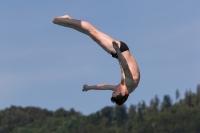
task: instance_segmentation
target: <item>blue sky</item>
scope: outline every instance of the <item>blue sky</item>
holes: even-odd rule
[[[118,1],[113,2],[104,0],[100,1],[87,0],[81,3],[77,0],[65,0],[42,2],[44,1],[27,1],[23,0],[19,2],[7,0],[0,3],[0,16],[1,20],[0,31],[0,109],[4,109],[12,105],[25,107],[32,106],[54,110],[62,107],[67,110],[72,108],[85,114],[89,114],[97,111],[106,106],[110,106],[115,105],[110,101],[111,91],[95,91],[81,92],[83,84],[93,85],[101,83],[118,84],[121,78],[118,62],[108,54],[87,36],[73,30],[55,25],[51,21],[54,17],[68,14],[73,18],[89,21],[100,30],[114,38],[125,42],[136,59],[141,71],[141,80],[137,89],[130,95],[126,105],[135,104],[143,100],[148,104],[156,94],[162,101],[163,95],[168,94],[175,102],[175,92],[178,88],[183,99],[185,90],[192,90],[194,93],[198,84],[200,84],[200,46],[200,1],[190,1],[186,0],[176,1],[130,1],[126,2]]]

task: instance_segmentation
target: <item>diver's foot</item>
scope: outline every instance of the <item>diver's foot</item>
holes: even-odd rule
[[[64,15],[56,18],[66,18],[71,19],[71,17],[70,16],[66,14],[67,15]]]
[[[55,24],[59,24],[67,21],[64,20],[69,19],[70,19],[72,18],[68,15],[63,15],[65,16],[60,16],[53,19],[52,22]]]

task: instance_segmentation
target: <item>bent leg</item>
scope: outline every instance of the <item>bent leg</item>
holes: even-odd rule
[[[116,53],[115,49],[113,47],[112,42],[115,41],[119,46],[120,48],[120,42],[103,33],[97,29],[91,24],[88,22],[80,20],[71,19],[68,15],[65,15],[60,17],[55,18],[52,20],[54,24],[56,24],[67,27],[72,28],[89,36],[97,43],[106,51],[107,51],[110,55],[112,51],[112,53]]]

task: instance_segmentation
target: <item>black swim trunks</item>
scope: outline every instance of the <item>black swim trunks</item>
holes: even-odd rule
[[[120,41],[121,44],[120,49],[121,53],[125,51],[128,51],[129,49],[127,45],[123,42]],[[113,53],[111,52],[113,58],[118,58],[118,57],[117,53]]]

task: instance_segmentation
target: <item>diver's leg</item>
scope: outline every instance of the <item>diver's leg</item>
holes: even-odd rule
[[[88,22],[80,20],[76,20],[69,17],[68,15],[63,15],[65,16],[57,17],[52,20],[54,24],[56,24],[67,27],[72,28],[89,36],[96,42],[106,51],[107,51],[110,55],[112,51],[112,53],[116,53],[115,49],[113,47],[112,42],[115,41],[120,47],[120,42],[103,33],[94,27],[93,25]]]

